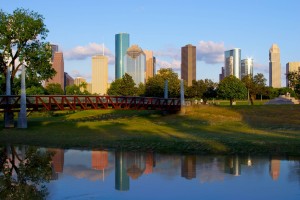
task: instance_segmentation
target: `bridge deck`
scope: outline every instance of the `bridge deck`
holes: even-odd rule
[[[45,111],[68,110],[79,110],[102,109],[117,109],[154,110],[163,110],[176,111],[180,110],[180,99],[172,98],[166,99],[162,98],[148,97],[122,96],[102,96],[82,95],[78,96],[74,95],[26,95],[27,109],[29,111]],[[0,112],[19,112],[20,108],[20,95],[13,95],[9,96],[5,95],[0,95]]]

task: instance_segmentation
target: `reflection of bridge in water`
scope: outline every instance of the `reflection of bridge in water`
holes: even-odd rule
[[[176,111],[180,111],[180,99],[174,98],[166,98],[146,97],[124,96],[104,96],[82,95],[78,96],[74,95],[26,95],[27,109],[29,111],[45,111],[68,110],[80,110],[103,109],[118,109],[147,110],[157,110]],[[0,95],[0,112],[20,112],[20,95]]]

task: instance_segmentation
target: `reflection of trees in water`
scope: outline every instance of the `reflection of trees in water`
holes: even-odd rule
[[[0,178],[0,199],[45,199],[48,193],[45,183],[50,181],[52,171],[51,168],[51,154],[47,152],[43,152],[37,148],[33,147],[25,147],[19,148],[12,146],[8,146],[4,147],[0,147],[0,165],[1,169]]]

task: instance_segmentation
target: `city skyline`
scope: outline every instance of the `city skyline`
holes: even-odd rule
[[[25,8],[39,13],[45,18],[44,22],[49,30],[47,41],[53,44],[57,44],[64,55],[65,72],[74,77],[80,76],[90,80],[92,73],[91,57],[98,54],[102,53],[102,44],[104,43],[105,54],[109,60],[109,82],[115,79],[115,34],[126,32],[130,35],[130,43],[139,45],[143,49],[151,50],[156,58],[156,70],[171,66],[180,78],[180,65],[181,61],[180,48],[187,44],[195,45],[197,49],[197,80],[208,78],[218,83],[220,70],[224,63],[224,51],[236,48],[242,49],[242,58],[253,58],[254,74],[263,73],[265,78],[269,79],[268,56],[268,51],[273,42],[279,45],[281,53],[281,86],[285,87],[285,65],[289,62],[296,62],[300,60],[299,50],[300,39],[297,34],[300,28],[296,25],[300,15],[297,11],[300,2],[293,0],[285,2],[274,2],[270,0],[262,1],[255,0],[242,2],[233,0],[229,2],[205,1],[194,1],[188,0],[184,2],[178,1],[167,2],[155,1],[148,2],[130,1],[120,5],[119,1],[113,1],[102,3],[90,0],[86,2],[76,1],[71,5],[67,2],[60,2],[57,8],[56,0],[49,2],[30,1],[26,0],[22,1],[13,0],[9,3],[0,0],[2,10],[9,13],[18,8]],[[242,8],[247,5],[252,14],[247,14]],[[233,19],[236,23],[228,23],[229,19]]]

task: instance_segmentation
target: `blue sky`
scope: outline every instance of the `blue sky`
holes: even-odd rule
[[[122,32],[130,33],[130,44],[137,44],[143,49],[152,50],[157,59],[157,69],[164,67],[171,67],[180,74],[180,48],[188,43],[197,46],[197,79],[209,78],[217,82],[221,68],[224,64],[223,57],[224,51],[233,48],[242,48],[242,58],[252,57],[254,61],[254,73],[263,73],[268,80],[268,51],[273,43],[278,44],[281,52],[282,80],[282,86],[285,86],[285,66],[287,62],[300,61],[300,28],[299,24],[300,16],[300,0],[294,0],[277,1],[271,0],[167,0],[138,1],[134,0],[80,0],[53,0],[49,1],[31,0],[0,0],[0,8],[4,11],[10,13],[17,8],[26,8],[40,13],[45,19],[45,23],[49,31],[47,41],[59,45],[59,50],[63,51],[65,60],[65,69],[72,77],[81,76],[85,77],[89,80],[91,76],[91,56],[102,53],[101,43],[105,43],[105,53],[109,58],[109,77],[110,81],[114,79],[114,54],[115,50],[114,41],[115,34]]]

